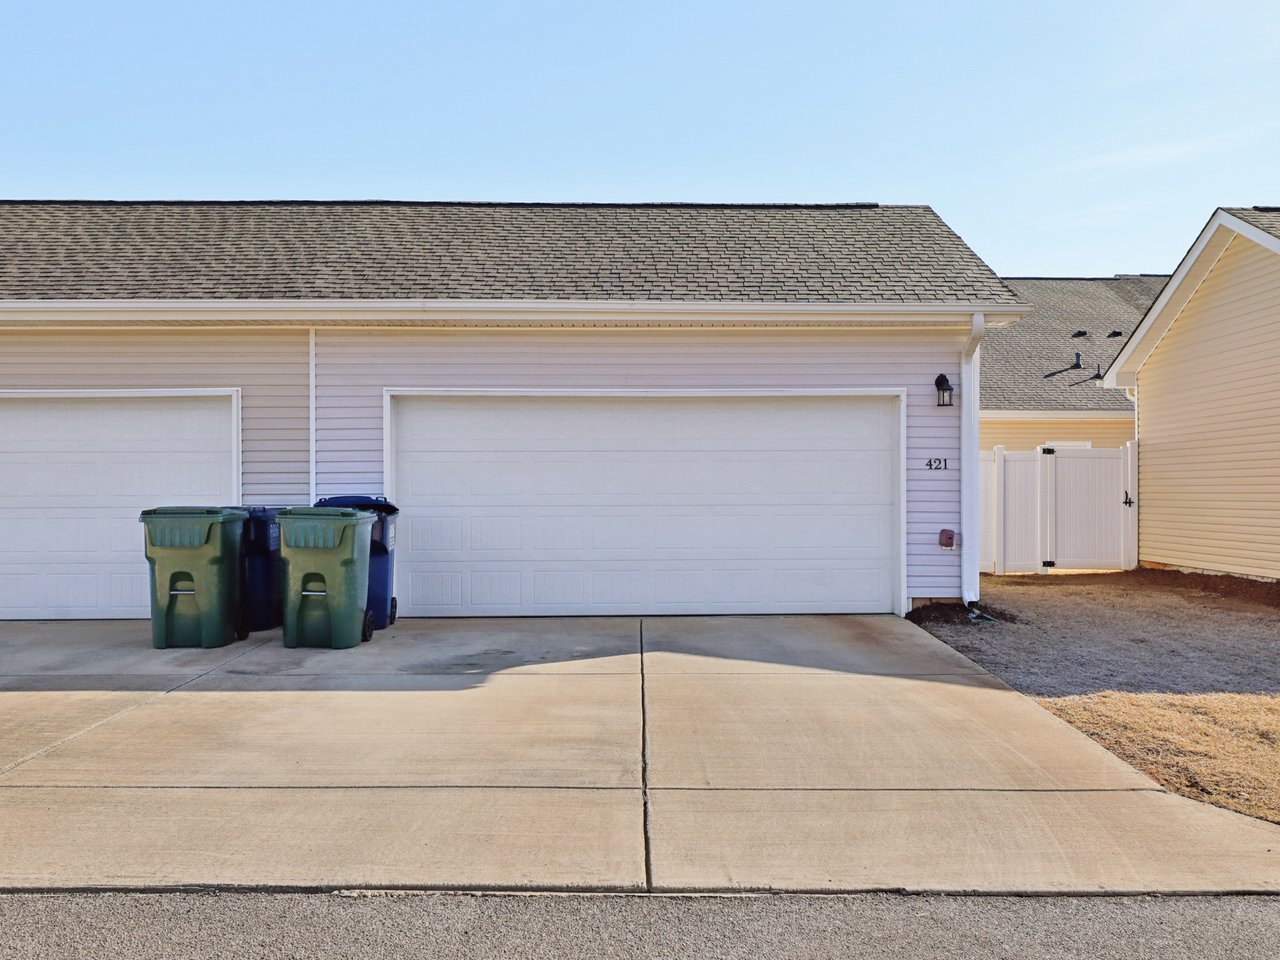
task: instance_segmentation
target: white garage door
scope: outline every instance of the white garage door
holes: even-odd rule
[[[397,589],[403,614],[414,616],[840,612],[895,612],[900,574],[898,411],[896,398],[839,396],[521,396],[404,396],[392,399],[392,496],[402,510],[397,549]]]
[[[165,504],[232,504],[238,502],[232,397],[150,397],[0,398],[0,487],[6,500],[0,518],[0,619],[133,618],[149,616],[148,575],[139,510]]]

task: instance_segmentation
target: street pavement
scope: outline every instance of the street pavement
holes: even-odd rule
[[[46,960],[75,957],[114,960],[234,958],[238,960],[454,958],[473,960],[672,958],[708,960],[819,958],[910,958],[914,960],[1168,960],[1185,957],[1200,960],[1273,960],[1280,940],[1280,897],[948,897],[878,894],[847,896],[601,896],[432,894],[372,896],[183,893],[156,895],[95,894],[0,896],[0,960]]]

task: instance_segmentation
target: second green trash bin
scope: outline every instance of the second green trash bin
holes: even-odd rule
[[[280,548],[284,572],[284,646],[351,648],[372,637],[373,615],[367,610],[371,530],[376,518],[373,513],[347,508],[294,507],[281,510],[277,516],[281,538]]]
[[[241,548],[243,527],[248,512],[241,508],[175,506],[144,510],[139,518],[145,528],[145,552],[150,568],[153,647],[219,647],[246,636],[240,609]]]

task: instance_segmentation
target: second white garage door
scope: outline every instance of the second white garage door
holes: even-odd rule
[[[829,396],[431,396],[392,397],[389,493],[402,509],[397,550],[397,590],[403,615],[417,616],[896,612],[901,574],[899,411],[897,397]]]

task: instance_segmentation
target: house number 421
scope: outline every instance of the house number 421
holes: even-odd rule
[[[926,468],[930,470],[945,470],[949,469],[949,462],[948,458],[930,458],[926,460]]]

